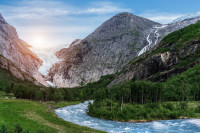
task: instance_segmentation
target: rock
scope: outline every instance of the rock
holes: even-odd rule
[[[15,100],[16,98],[17,97],[13,97],[11,98]]]
[[[167,52],[159,53],[152,55],[155,50],[156,50],[161,47],[156,47],[144,55],[131,62],[121,73],[121,74],[116,76],[115,79],[107,86],[109,87],[115,84],[119,84],[132,79],[139,80],[143,80],[160,81],[164,81],[170,77],[181,73],[192,67],[197,64],[200,63],[200,60],[194,60],[193,54],[194,56],[194,54],[198,57],[200,57],[200,52],[199,54],[200,48],[200,40],[196,40],[191,42],[183,47],[182,47],[177,50],[173,46],[175,45],[173,44],[168,44],[163,47],[171,48],[170,53],[169,51]],[[188,57],[192,57],[190,58],[194,61],[189,64],[178,67],[176,66],[184,59]]]
[[[42,75],[39,73],[38,68],[41,66],[42,62],[35,54],[28,49],[29,45],[25,42],[20,39],[19,38],[15,28],[8,24],[4,19],[0,13],[0,67],[8,70],[16,77],[22,80],[27,80],[32,82],[38,85],[42,85],[49,86],[45,81]]]
[[[74,87],[83,85],[92,82],[99,80],[101,76],[115,73],[119,71],[130,61],[136,57],[138,53],[142,48],[148,44],[146,37],[154,26],[158,26],[161,24],[154,22],[147,19],[136,16],[129,13],[120,13],[110,19],[104,23],[99,27],[92,33],[83,40],[76,40],[67,48],[61,50],[56,53],[57,56],[61,61],[53,66],[49,71],[48,80],[49,80],[59,87]]]
[[[7,97],[3,98],[6,99],[10,99]]]
[[[162,25],[144,18],[139,17],[128,13],[121,13],[108,20],[99,27],[92,33],[83,40],[76,40],[67,48],[61,50],[56,53],[57,56],[61,61],[56,64],[50,69],[47,79],[52,82],[59,87],[74,87],[84,85],[90,82],[93,82],[99,80],[101,76],[112,74],[116,73],[121,71],[124,66],[125,66],[139,55],[150,50],[155,46],[167,35],[172,32],[194,23],[200,20],[199,17],[186,20],[166,25]],[[137,75],[137,79],[144,79],[149,77],[149,71],[155,72],[161,67],[160,69],[163,70],[166,64],[171,57],[172,57],[170,52],[152,57],[153,59],[145,64],[139,64],[133,67],[143,68],[139,74],[130,73],[122,78],[127,79],[134,77],[133,75]],[[146,64],[147,66],[151,65],[156,68],[151,70],[145,69]],[[172,61],[177,62],[177,58]],[[137,68],[133,68],[134,70]]]

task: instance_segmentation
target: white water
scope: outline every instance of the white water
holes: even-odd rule
[[[148,51],[155,45],[157,44],[160,34],[158,33],[158,29],[159,30],[167,26],[168,25],[163,25],[159,27],[153,27],[154,34],[153,32],[154,36],[156,36],[156,39],[154,43],[152,42],[154,41],[150,40],[150,35],[153,33],[148,34],[147,39],[148,45],[143,48],[138,54],[138,56],[139,56]]]
[[[55,53],[61,49],[67,47],[67,44],[63,44],[65,45],[58,45],[54,47],[41,48],[39,47],[31,47],[30,50],[35,53],[38,57],[39,58],[43,61],[42,65],[40,66],[39,71],[43,76],[46,76],[48,74],[49,70],[53,65],[54,64],[58,62],[59,62],[59,60],[56,56]],[[52,82],[48,81],[47,82],[50,86],[55,87],[55,86]]]
[[[91,128],[109,132],[112,133],[196,133],[200,132],[200,119],[190,119],[170,120],[157,121],[153,122],[137,123],[121,122],[106,120],[96,118],[88,116],[86,112],[88,104],[88,101],[86,102],[75,105],[69,106],[62,108],[56,109],[55,112],[58,116],[64,120],[83,126],[86,126]]]

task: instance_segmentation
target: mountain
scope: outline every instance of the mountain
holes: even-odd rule
[[[195,18],[185,19],[181,21],[177,21],[177,22],[164,25],[162,25],[159,27],[153,27],[147,37],[147,41],[149,44],[142,49],[139,53],[138,56],[139,56],[144,53],[148,51],[154,47],[152,46],[154,46],[161,41],[164,37],[170,33],[174,32],[174,31],[178,30],[187,26],[195,23],[199,21],[200,19],[200,17],[193,17]]]
[[[20,39],[19,38],[17,33],[14,27],[13,27],[7,23],[1,14],[0,15],[0,66],[1,68],[9,70],[14,76],[22,80],[27,80],[33,82],[38,85],[43,85],[48,86],[48,85],[41,74],[39,73],[38,69],[42,63],[42,61],[31,51],[30,51],[28,47],[32,47],[30,45]]]
[[[172,21],[172,23],[174,23],[179,22],[184,20],[191,19],[198,17],[200,17],[200,12],[196,12],[198,13],[193,13],[182,16]]]
[[[129,13],[120,13],[105,22],[92,33],[83,40],[76,40],[67,48],[61,50],[57,52],[57,56],[61,61],[53,66],[50,70],[48,77],[56,86],[61,87],[74,87],[86,84],[87,83],[99,80],[101,76],[115,73],[120,70],[129,62],[136,57],[137,57],[138,53],[144,46],[149,45],[145,37],[150,33],[152,28],[156,26],[161,26],[161,24],[151,21],[147,19],[136,16]]]
[[[175,75],[179,74],[200,63],[200,32],[199,34],[200,26],[200,22],[195,23],[197,24],[193,24],[181,29],[174,32],[168,35],[157,45],[151,50],[148,52],[140,56],[129,63],[121,72],[117,74],[116,78],[111,82],[109,86],[111,86],[114,84],[119,84],[131,79],[140,80],[162,81],[166,81],[169,78]],[[183,24],[186,21],[182,21]]]

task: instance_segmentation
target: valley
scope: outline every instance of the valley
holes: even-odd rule
[[[127,133],[136,132],[176,132],[177,130],[184,133],[191,132],[198,132],[200,129],[199,121],[200,115],[200,51],[200,19],[199,15],[184,16],[176,19],[172,22],[167,24],[160,24],[149,19],[138,16],[128,12],[123,12],[115,15],[108,19],[93,31],[82,39],[76,39],[69,45],[65,44],[48,47],[34,47],[19,38],[17,31],[14,27],[8,24],[0,13],[0,133],[59,133],[70,132],[74,133],[91,132],[123,132]],[[66,30],[61,30],[59,35]],[[40,40],[35,40],[35,42],[40,42]]]
[[[102,131],[93,130],[86,127],[84,127],[78,126],[69,122],[67,122],[57,117],[55,113],[54,112],[55,107],[59,107],[71,105],[80,103],[78,102],[57,102],[59,103],[51,102],[39,102],[28,100],[17,99],[13,100],[14,99],[10,99],[4,100],[6,99],[0,99],[0,107],[1,105],[0,114],[0,125],[5,125],[7,133],[8,132],[17,132],[15,131],[21,129],[20,133],[21,132],[39,132],[52,133],[59,132],[63,133],[67,132],[75,132],[79,133],[86,132],[91,133],[96,132],[100,132]]]

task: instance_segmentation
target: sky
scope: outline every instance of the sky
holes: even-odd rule
[[[18,33],[19,37],[30,44],[34,46],[41,47],[46,47],[63,44],[70,44],[73,40],[78,39],[82,39],[91,33],[99,26],[104,22],[113,16],[119,13],[124,12],[129,12],[135,15],[147,18],[154,21],[159,22],[163,24],[169,23],[178,17],[191,13],[200,12],[200,0],[0,0],[0,11],[8,23],[15,27]]]

